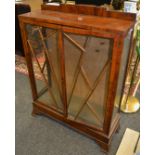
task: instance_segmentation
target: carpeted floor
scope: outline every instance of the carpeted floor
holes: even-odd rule
[[[20,73],[16,73],[16,111],[16,135],[15,133],[16,139],[16,155],[104,155],[104,153],[100,151],[100,148],[93,140],[86,137],[67,127],[61,123],[57,122],[53,120],[43,116],[39,116],[33,117],[31,116],[32,106],[31,90],[30,89],[28,77]],[[119,133],[114,135],[110,151],[108,155],[115,155],[116,152],[121,141],[123,135],[127,127],[138,131],[140,130],[139,119],[139,112],[137,113],[128,115],[121,113],[121,129]]]

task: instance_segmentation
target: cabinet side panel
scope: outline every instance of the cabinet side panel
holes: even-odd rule
[[[128,61],[130,49],[131,36],[132,32],[130,31],[124,40],[124,44],[122,54],[121,59],[120,63],[121,61],[120,67],[118,81],[116,93],[115,102],[115,106],[113,114],[113,120],[115,116],[118,111],[118,107],[121,101],[122,97],[122,96],[124,93],[124,81],[126,77],[126,73],[127,69]]]

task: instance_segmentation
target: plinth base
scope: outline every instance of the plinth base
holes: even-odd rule
[[[66,117],[62,114],[55,111],[46,105],[38,101],[35,101],[33,104],[33,109],[32,114],[33,116],[38,115],[44,115],[49,117],[53,119],[58,121],[63,122],[69,127],[70,127],[75,130],[91,138],[96,141],[96,143],[100,146],[102,151],[107,153],[109,150],[113,135],[115,133],[119,130],[120,123],[120,116],[118,113],[115,117],[111,125],[111,127],[108,135],[106,134],[104,134],[104,130],[100,131],[96,128],[92,128],[92,127],[70,119],[71,118]]]

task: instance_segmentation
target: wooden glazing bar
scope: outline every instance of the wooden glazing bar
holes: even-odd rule
[[[77,82],[78,76],[81,70],[82,72],[82,76],[83,76],[85,81],[91,90],[92,90],[92,88],[87,76],[86,75],[84,70],[82,66],[83,65],[80,65],[82,60],[82,56],[81,58],[80,56],[79,61],[75,70],[75,76],[73,77],[75,77],[73,81],[75,81],[72,83],[74,83],[72,88],[71,91],[72,89],[71,93],[68,103],[68,107],[70,105],[72,96],[75,88],[75,86]],[[90,108],[92,107],[86,102],[86,103],[88,106],[88,107],[97,119],[98,120],[103,123],[96,113],[93,109],[94,108]],[[65,35],[68,39],[80,49],[81,49],[81,46],[76,43],[72,38],[71,40],[71,37]],[[87,37],[85,42],[84,45],[85,47],[86,45],[87,40],[88,42],[88,37]]]
[[[88,42],[90,38],[90,36],[86,36],[86,39],[83,46],[84,48],[85,49]]]
[[[82,60],[84,53],[81,53],[80,57],[75,70],[73,82],[73,85],[71,89],[71,93],[68,101],[68,108],[71,102],[71,99],[76,85],[80,71],[80,65],[82,62]]]
[[[48,92],[48,88],[46,87],[42,88],[38,93],[38,98],[42,96],[47,90]]]
[[[72,96],[77,82],[78,76],[80,72],[81,68],[80,67],[81,62],[82,64],[83,52],[86,52],[84,48],[82,48],[79,44],[66,34],[64,32],[64,36],[77,47],[79,48],[77,49],[80,49],[82,53],[81,54],[78,62],[76,67],[74,77],[75,77],[73,81],[73,85],[71,91],[72,89],[71,94],[68,101],[68,108],[69,106],[70,105]],[[85,47],[88,40],[88,36],[85,41],[84,46]]]
[[[31,51],[37,63],[39,69],[42,77],[45,84],[48,89],[49,94],[52,98],[54,100],[54,104],[55,104],[57,108],[58,106],[57,102],[53,94],[53,92],[52,92],[50,87],[49,86],[44,74],[43,75],[42,69],[36,56],[31,45],[30,41],[28,39],[28,43]]]
[[[91,89],[86,98],[82,104],[82,105],[79,110],[74,119],[75,120],[76,120],[82,110],[91,96],[95,90],[98,84],[103,77],[103,76],[108,65],[108,64],[112,61],[108,60],[107,61],[103,68],[99,74],[93,85],[92,89]]]
[[[80,57],[77,64],[74,75],[73,84],[73,85],[71,89],[71,94],[68,101],[68,108],[69,106],[70,105],[72,96],[77,82],[78,76],[80,72],[80,65],[82,64],[82,60],[84,55],[84,52],[86,52],[84,48],[79,45],[79,44],[66,34],[64,32],[64,36],[72,43],[74,44],[72,45],[74,45],[79,48],[77,49],[80,49],[81,55],[80,53]]]
[[[80,70],[78,71],[83,71],[81,73],[87,84],[88,85],[89,89],[92,89],[91,85],[88,79],[82,66],[80,66]],[[89,103],[88,101],[87,104],[87,105],[90,110],[94,115],[99,122],[101,123],[102,122],[103,123],[99,116],[97,114],[94,110]],[[71,102],[70,102],[74,91],[77,80],[77,78],[76,79],[74,82],[74,83],[70,97],[68,105],[69,106]],[[79,74],[78,72],[77,74]],[[77,77],[77,75],[75,76]]]
[[[53,31],[55,32],[52,32],[46,35],[48,36],[44,37],[44,39],[49,39],[47,38],[51,37],[56,34],[57,31]]]
[[[50,87],[52,86],[52,81],[51,81],[51,69],[50,68],[49,62],[47,56],[45,55],[45,59],[46,59],[46,70],[47,70],[47,76],[48,76],[48,83]],[[44,53],[45,54],[45,53]]]
[[[54,68],[52,62],[52,58],[51,60],[48,52],[48,50],[44,41],[44,37],[41,31],[41,28],[38,30],[41,38],[43,47],[45,51],[45,53],[44,53],[47,57],[47,59],[50,65],[53,76],[57,84],[58,88],[58,89],[61,95],[61,91],[60,86],[55,73],[54,70]]]
[[[80,65],[81,75],[82,75],[84,80],[85,80],[85,82],[89,88],[89,89],[93,89],[92,88],[91,84],[89,80],[83,67],[81,66]]]
[[[45,40],[49,39],[49,38],[54,36],[55,33],[56,35],[56,31],[51,33],[50,33],[45,37],[44,35],[43,40]],[[40,40],[39,37],[38,40]]]
[[[52,30],[54,31],[47,34],[45,35],[47,36],[43,36],[43,39],[44,40],[46,40],[51,37],[55,34],[56,34],[57,31],[56,30]],[[32,30],[32,33],[36,32],[34,31],[39,31],[41,28],[42,30],[42,27],[36,26],[38,27],[34,27]],[[43,40],[39,38],[38,38],[36,39],[41,40]],[[44,28],[43,26],[43,30]]]
[[[57,85],[60,96],[61,97],[61,101],[63,102],[61,89],[60,90],[60,85],[57,79],[56,75],[54,71],[54,66],[53,68],[52,60],[49,55],[48,50],[45,44],[43,37],[43,35],[40,29],[38,30],[40,35],[40,36],[42,40],[43,47],[45,51],[44,51],[47,57],[49,64],[50,65],[52,74],[55,81]]]
[[[47,62],[46,65],[46,69],[47,73],[48,81],[49,86],[52,87],[51,74],[51,72],[49,63],[46,53],[45,55],[45,51],[44,53],[45,61]],[[46,29],[44,26],[42,29],[42,32],[45,38],[47,36]],[[47,46],[48,46],[47,42],[46,45]]]
[[[64,34],[64,35],[69,41],[73,43],[73,45],[74,45],[83,52],[86,52],[84,48],[81,46],[68,35],[65,33]]]
[[[98,122],[102,124],[103,122],[94,109],[88,101],[87,102],[86,104],[90,110],[97,120]]]
[[[42,69],[41,67],[41,70],[43,73],[47,62],[46,61],[45,59]]]
[[[90,90],[91,88],[92,90],[92,87],[88,78],[86,75],[85,71],[81,65],[80,70],[81,68],[81,73],[86,83]],[[99,116],[98,115],[95,111],[91,106],[88,101],[87,103],[88,107],[97,119],[100,123],[103,123]]]
[[[45,52],[44,54],[45,60],[43,64],[43,68],[42,66],[41,71],[44,72],[45,66],[47,71],[48,83],[50,87],[51,85],[51,74],[48,60],[46,54],[45,56]],[[30,42],[33,42],[35,40],[31,40],[29,39]],[[36,32],[38,29],[39,28],[36,28]],[[39,93],[38,96],[39,98]]]

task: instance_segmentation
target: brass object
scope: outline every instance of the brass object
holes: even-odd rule
[[[133,85],[133,83],[136,72],[137,69],[140,61],[140,57],[139,54],[137,54],[136,59],[134,66],[134,68],[131,74],[130,85],[128,91],[129,92],[125,95],[123,95],[120,101],[121,102],[118,102],[119,96],[116,97],[115,106],[119,108],[119,110],[125,113],[133,113],[138,111],[140,107],[140,105],[139,101],[135,96],[131,96],[130,94],[132,85]],[[129,68],[128,68],[126,76],[126,79],[128,78]],[[130,68],[131,62],[131,61],[130,59],[129,66]],[[140,81],[140,79],[138,82],[138,86]],[[135,43],[137,42],[135,38]],[[132,56],[131,59],[133,56],[132,54]],[[126,81],[128,80],[124,80]]]
[[[124,112],[125,113],[132,113],[137,112],[140,108],[140,104],[138,99],[134,96],[129,96],[127,100],[127,95],[124,95],[122,101],[121,105],[120,106],[120,111]],[[117,103],[114,105],[118,108],[119,107],[118,102],[114,102]],[[117,101],[117,98],[116,99]]]
[[[138,111],[140,107],[140,104],[138,99],[134,96],[129,96],[127,100],[127,103],[126,101],[125,103],[126,99],[123,99],[122,101],[122,105],[121,103],[120,109],[122,112],[129,113],[133,113]]]

